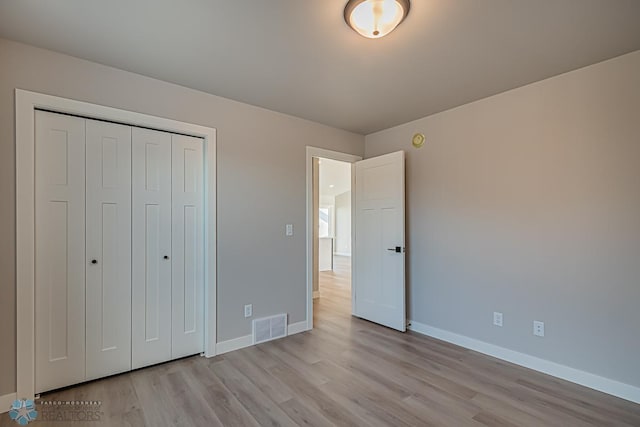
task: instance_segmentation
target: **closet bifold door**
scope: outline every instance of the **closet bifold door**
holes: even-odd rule
[[[172,359],[202,352],[204,348],[204,202],[204,172],[203,139],[180,135],[172,135],[172,310]]]
[[[86,379],[99,378],[131,369],[131,127],[117,124],[90,120],[86,120],[86,308]]]
[[[84,381],[85,377],[85,137],[85,119],[40,111],[35,112],[35,348],[35,392],[39,393]]]
[[[171,133],[162,132],[134,127],[132,133],[133,219],[132,298],[132,369],[171,360],[171,159]]]

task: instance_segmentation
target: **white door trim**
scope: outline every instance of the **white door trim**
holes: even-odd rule
[[[307,323],[307,330],[313,329],[313,158],[323,158],[352,163],[363,159],[361,156],[324,149],[310,146],[306,146],[306,151],[306,241],[307,245],[306,256],[306,267],[307,277],[306,281],[307,289],[307,307],[306,311]],[[352,212],[355,212],[353,208],[355,199],[353,191],[355,190],[354,183],[354,176],[352,172]],[[352,214],[352,240],[355,232],[354,223]],[[352,286],[352,308],[354,299]],[[353,277],[353,267],[352,269],[352,279]],[[354,247],[352,243],[352,252]]]
[[[216,355],[216,175],[216,129],[154,116],[23,90],[16,88],[15,96],[16,124],[16,244],[17,341],[16,345],[17,361],[17,397],[22,398],[33,398],[35,389],[34,303],[35,231],[34,177],[35,143],[35,110],[40,109],[98,119],[204,138],[205,156],[205,350],[205,356],[210,357]]]

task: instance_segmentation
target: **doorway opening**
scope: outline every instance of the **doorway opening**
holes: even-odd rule
[[[318,162],[322,159],[335,160],[351,164],[351,275],[351,307],[350,314],[403,332],[406,330],[405,254],[405,190],[405,156],[403,150],[363,160],[357,156],[311,147],[307,147],[306,165],[307,179],[307,330],[313,329],[314,314],[313,289],[315,271],[319,271],[319,256],[315,258],[315,230],[320,231],[319,219],[320,213],[319,167]],[[318,291],[321,296],[318,272]]]
[[[352,244],[354,231],[352,214],[354,201],[352,165],[363,158],[360,156],[307,146],[306,152],[307,222],[306,226],[307,248],[306,254],[307,276],[307,330],[313,329],[314,319],[314,301],[316,306],[321,304],[330,305],[332,299],[340,301],[342,314],[350,316],[353,312],[353,297],[351,260],[355,252]],[[321,198],[321,167],[323,172],[323,184],[325,197]],[[331,285],[335,285],[342,297],[338,298],[335,292],[330,291]],[[332,172],[332,165],[343,172]],[[336,208],[336,196],[338,196],[338,208]],[[339,182],[337,175],[343,176]],[[322,251],[322,270],[320,257]],[[346,183],[344,177],[346,169]],[[321,215],[323,220],[320,224]]]
[[[314,315],[320,309],[329,310],[334,314],[351,315],[351,293],[352,217],[351,212],[352,194],[351,189],[352,163],[319,157],[313,160],[313,183],[314,249],[313,293],[314,303]]]

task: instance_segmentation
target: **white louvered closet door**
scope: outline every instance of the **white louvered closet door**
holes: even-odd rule
[[[133,235],[132,327],[132,369],[171,360],[171,190],[171,134],[164,132],[138,128],[133,128],[132,148],[133,170]]]
[[[201,138],[178,135],[172,135],[172,304],[172,359],[202,352],[204,348],[204,207],[203,197],[204,193],[204,163],[203,142]]]
[[[35,112],[35,354],[35,389],[37,393],[81,382],[85,377],[85,129],[85,119],[40,111]]]
[[[99,378],[131,369],[131,126],[90,120],[86,120],[86,302],[86,379]]]

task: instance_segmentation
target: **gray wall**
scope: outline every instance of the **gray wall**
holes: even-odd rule
[[[407,150],[408,316],[416,321],[640,387],[638,360],[640,350],[640,108],[640,50],[636,52],[367,136],[365,146],[366,158],[398,150]],[[532,336],[532,320],[544,320],[547,334],[542,338]],[[425,133],[427,141],[422,149],[411,148],[411,137],[416,131]],[[504,312],[504,328],[492,326],[492,311]]]
[[[0,201],[0,353],[0,395],[15,391],[15,170],[14,89],[19,88],[218,128],[218,340],[222,341],[251,333],[250,321],[243,317],[243,304],[253,303],[254,318],[287,311],[291,323],[306,319],[305,226],[305,146],[309,145],[362,155],[364,137],[307,121],[56,53],[0,39]],[[295,235],[291,238],[284,237],[285,223],[293,223]]]

